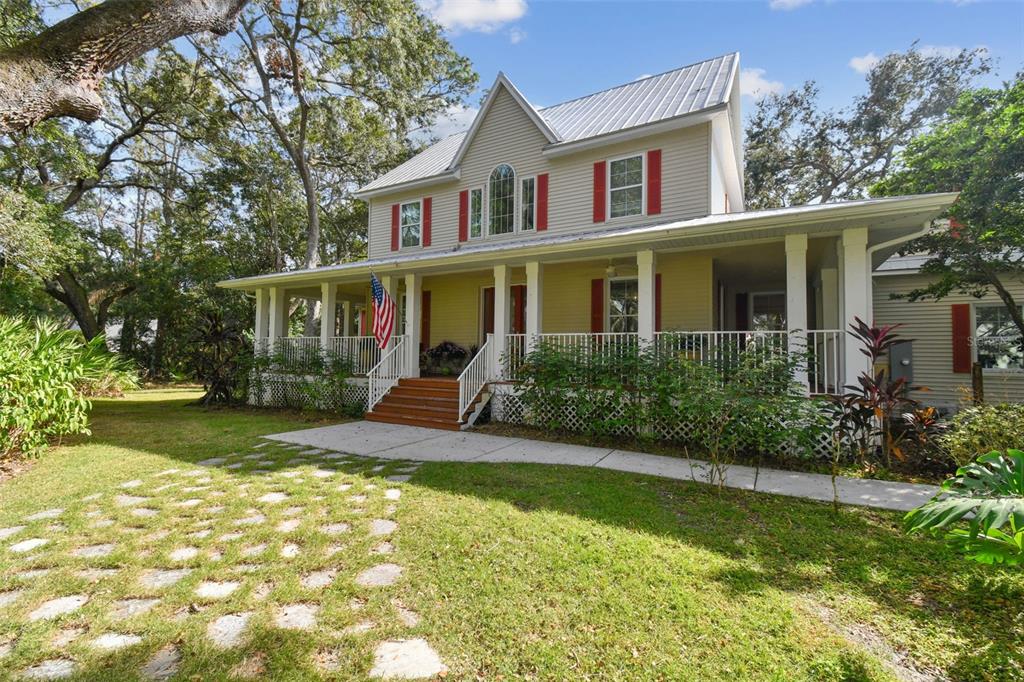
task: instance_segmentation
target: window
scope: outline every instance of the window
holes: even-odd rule
[[[609,323],[608,328],[609,332],[626,333],[634,333],[638,331],[638,281],[634,278],[609,280],[608,312]]]
[[[506,234],[514,231],[515,213],[515,173],[512,167],[505,163],[496,167],[490,175],[489,188],[489,234]]]
[[[400,212],[401,247],[414,247],[420,245],[421,225],[421,205],[419,201],[401,204]]]
[[[1020,334],[1006,307],[1000,304],[977,304],[975,308],[975,342],[977,353],[977,360],[985,369],[1024,369],[1024,351]]]
[[[751,295],[751,330],[756,331],[781,331],[786,329],[786,298],[785,293],[771,292],[773,293],[755,293]]]
[[[483,189],[472,189],[470,193],[469,236],[474,238],[482,236],[483,200]]]
[[[643,158],[642,154],[631,157],[613,160],[609,163],[610,213],[611,218],[626,216],[639,215],[643,213],[643,183],[644,179]]]
[[[535,178],[531,177],[522,179],[521,190],[521,213],[520,230],[534,230],[535,226],[535,213],[536,209],[535,186]]]

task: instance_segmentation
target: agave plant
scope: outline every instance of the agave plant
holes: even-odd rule
[[[908,513],[904,520],[905,529],[911,533],[945,534],[946,541],[970,560],[988,564],[1024,565],[1024,451],[1012,449],[1004,453],[993,451],[979,457],[973,462],[958,469],[955,476],[943,483],[941,492],[926,504]],[[968,523],[966,528],[959,523],[964,520]]]

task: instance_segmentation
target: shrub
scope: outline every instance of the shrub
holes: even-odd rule
[[[96,337],[87,343],[79,332],[58,329],[55,323],[43,321],[31,322],[20,319],[0,316],[0,459],[37,453],[51,441],[66,435],[87,433],[89,402],[86,394],[131,386],[136,383],[130,371],[105,348],[103,337]]]
[[[449,375],[461,372],[471,355],[467,349],[451,341],[444,341],[423,352],[421,361],[428,373]]]
[[[1004,450],[1024,442],[1024,404],[1011,404],[1004,403],[970,407],[959,412],[950,422],[949,428],[940,440],[957,465],[963,465],[972,461],[980,454],[993,450]]]

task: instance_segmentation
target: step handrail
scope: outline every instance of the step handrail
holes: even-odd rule
[[[493,334],[488,334],[485,343],[479,349],[477,353],[460,375],[458,379],[459,389],[459,402],[458,421],[462,424],[465,420],[465,413],[469,407],[486,384],[489,374],[489,365],[490,347]]]
[[[381,357],[381,360],[368,372],[368,388],[367,411],[372,412],[374,408],[400,379],[407,374],[406,369],[406,354],[404,350],[405,336],[400,336],[393,347]]]

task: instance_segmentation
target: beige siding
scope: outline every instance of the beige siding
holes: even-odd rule
[[[430,335],[429,344],[435,346],[443,341],[452,341],[467,348],[479,344],[481,305],[481,289],[493,285],[493,278],[488,272],[444,276],[424,277],[423,290],[431,292]]]
[[[918,301],[894,300],[889,296],[894,293],[904,294],[927,284],[929,279],[922,275],[888,275],[874,277],[874,319],[877,324],[903,324],[898,333],[902,336],[913,340],[914,383],[931,389],[915,396],[927,403],[939,406],[954,407],[961,404],[970,391],[971,379],[970,374],[955,374],[952,370],[952,346],[951,305],[959,303],[975,304],[979,300],[967,295],[953,294],[939,301]],[[1024,374],[1008,372],[986,372],[984,376],[986,400],[1024,400]],[[1024,300],[1024,286],[1018,285],[1012,293]],[[996,302],[996,298],[989,294],[982,302]]]
[[[710,125],[706,124],[553,159],[543,158],[542,149],[548,141],[503,87],[495,95],[495,100],[462,162],[460,180],[415,191],[375,197],[370,204],[369,253],[371,259],[390,255],[390,220],[392,204],[429,196],[433,197],[432,250],[448,250],[458,243],[458,195],[461,190],[485,186],[490,172],[500,162],[514,166],[518,178],[549,172],[549,232],[553,233],[659,222],[701,216],[709,214]],[[596,224],[592,222],[593,162],[603,159],[642,152],[650,149],[662,149],[662,213],[657,216],[637,216]],[[532,238],[532,232],[483,238],[488,242]]]
[[[661,321],[663,331],[687,331],[712,330],[714,305],[713,260],[709,253],[685,253],[657,254],[657,272],[661,274],[662,284],[661,306],[662,310]]]

